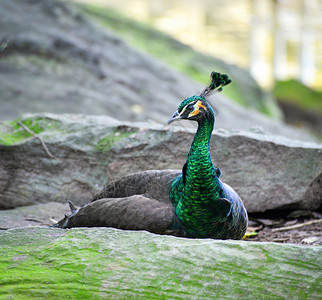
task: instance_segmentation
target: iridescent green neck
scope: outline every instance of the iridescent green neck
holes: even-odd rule
[[[214,118],[212,110],[198,123],[198,129],[196,133],[188,156],[185,181],[180,180],[173,184],[173,189],[172,193],[175,207],[176,215],[185,227],[192,235],[201,237],[209,235],[214,229],[214,227],[218,220],[212,208],[216,200],[220,198],[221,185],[215,171],[211,158],[209,150],[210,140],[214,125]]]
[[[194,203],[198,205],[201,200],[203,205],[213,202],[213,195],[214,185],[216,185],[217,181],[214,175],[215,173],[210,153],[210,141],[214,125],[214,117],[212,111],[198,124],[198,128],[191,146],[187,161],[186,182],[183,194],[184,201]]]
[[[198,129],[193,140],[190,151],[188,157],[187,163],[187,167],[186,182],[189,184],[190,181],[200,177],[204,178],[205,175],[211,176],[212,172],[208,171],[214,167],[213,166],[209,150],[210,141],[212,133],[214,126],[214,119],[211,114],[210,117],[203,120],[198,124]],[[208,170],[207,174],[203,174],[205,169]]]

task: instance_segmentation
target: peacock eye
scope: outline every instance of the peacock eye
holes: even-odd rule
[[[190,104],[190,105],[187,106],[186,111],[189,112],[193,111],[194,110],[194,106]]]

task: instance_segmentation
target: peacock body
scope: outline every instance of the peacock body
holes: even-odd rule
[[[192,143],[187,160],[183,167],[182,172],[174,170],[154,171],[145,171],[129,175],[106,186],[101,192],[94,196],[90,203],[80,208],[76,207],[70,203],[72,213],[54,226],[62,228],[102,226],[133,230],[144,230],[161,234],[171,234],[177,236],[200,238],[229,239],[241,239],[247,230],[247,213],[242,201],[237,194],[231,187],[220,180],[221,171],[213,165],[209,149],[211,137],[214,126],[214,113],[206,98],[211,93],[215,91],[221,91],[223,87],[231,82],[227,75],[214,72],[211,75],[211,82],[199,96],[193,96],[186,99],[179,105],[178,109],[168,122],[169,124],[177,120],[185,119],[198,122],[198,128]]]

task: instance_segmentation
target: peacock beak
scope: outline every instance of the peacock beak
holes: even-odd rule
[[[181,117],[178,111],[176,111],[173,115],[168,121],[166,124],[167,125],[168,125],[175,121],[179,119],[181,119]]]

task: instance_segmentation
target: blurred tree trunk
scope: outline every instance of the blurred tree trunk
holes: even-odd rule
[[[311,85],[314,81],[315,65],[315,36],[314,27],[311,20],[313,14],[316,10],[317,5],[316,4],[316,0],[303,0],[302,3],[301,17],[302,21],[302,27],[300,45],[300,74],[299,72],[301,82],[307,85]]]
[[[287,65],[286,67],[287,56],[286,41],[285,34],[280,26],[281,22],[281,7],[278,0],[274,1],[273,18],[274,18],[273,23],[273,37],[274,41],[273,62],[273,69],[274,79],[280,80],[285,79],[286,75]]]

